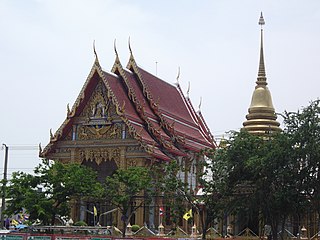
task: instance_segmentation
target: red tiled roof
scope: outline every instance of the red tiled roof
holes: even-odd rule
[[[139,72],[140,72],[146,84],[153,96],[159,104],[159,108],[163,113],[173,117],[181,121],[189,123],[187,124],[195,125],[187,108],[185,101],[181,96],[176,87],[166,82],[147,72],[141,68],[139,68]]]
[[[120,62],[116,62],[113,68],[113,73],[109,73],[102,70],[97,59],[72,109],[72,116],[69,116],[59,129],[53,140],[54,142],[66,135],[72,126],[74,115],[78,115],[82,111],[96,84],[98,79],[102,79],[106,86],[108,92],[112,92],[112,97],[118,108],[121,108],[124,120],[128,126],[129,130],[135,139],[139,141],[149,154],[162,160],[169,160],[177,156],[186,156],[189,151],[198,152],[205,148],[215,148],[215,144],[208,128],[201,114],[196,113],[189,99],[185,98],[180,88],[172,85],[160,79],[144,70],[136,65],[133,57],[129,60],[133,61],[134,67],[129,69],[123,69]],[[48,152],[51,148],[53,141],[46,147]]]
[[[203,118],[201,118],[201,123],[199,123],[199,116],[195,112],[190,101],[184,97],[181,91],[176,87],[160,79],[153,75],[138,67],[138,70],[141,75],[143,82],[149,90],[154,99],[157,99],[159,106],[159,110],[166,121],[171,124],[174,123],[174,129],[176,134],[190,140],[190,142],[195,142],[194,149],[198,151],[204,148],[208,148],[215,147],[208,128],[207,131],[203,131]]]

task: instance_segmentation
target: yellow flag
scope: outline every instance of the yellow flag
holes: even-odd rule
[[[94,211],[94,216],[97,216],[97,210],[95,206],[94,205],[93,213]]]
[[[14,219],[12,219],[11,222],[11,224],[15,226],[19,224],[18,221],[17,221]]]
[[[191,209],[183,215],[183,217],[187,222],[189,218],[192,218],[192,209]]]

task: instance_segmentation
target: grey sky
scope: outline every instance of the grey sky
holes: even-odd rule
[[[5,143],[9,146],[47,144],[49,140],[49,128],[56,130],[66,117],[66,103],[73,104],[90,70],[94,60],[92,44],[96,40],[96,48],[102,67],[109,72],[115,59],[113,43],[117,39],[117,48],[122,64],[126,65],[129,57],[128,40],[130,35],[133,53],[138,64],[146,70],[155,74],[157,61],[158,77],[174,84],[179,65],[181,69],[180,83],[185,93],[191,82],[190,97],[196,109],[202,96],[201,110],[213,134],[219,137],[227,130],[239,130],[245,118],[255,84],[257,74],[259,54],[259,30],[258,21],[261,10],[265,16],[264,46],[267,77],[276,112],[294,111],[319,97],[320,15],[320,0],[214,0],[191,1],[185,0],[140,1],[98,0],[0,0],[0,67],[1,71],[0,99],[1,107],[0,130],[0,144]],[[35,150],[26,152],[19,150],[11,150],[9,158],[9,169],[14,170],[34,167],[39,161]],[[0,167],[2,172],[4,152],[0,151]]]

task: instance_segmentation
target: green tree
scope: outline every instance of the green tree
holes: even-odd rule
[[[55,218],[57,215],[64,216],[69,216],[70,212],[70,207],[69,203],[72,198],[83,197],[91,197],[100,194],[102,187],[96,180],[96,174],[93,170],[75,163],[64,164],[59,162],[54,162],[49,160],[43,159],[41,164],[34,169],[35,175],[19,172],[14,172],[8,187],[8,196],[10,199],[8,202],[7,214],[14,214],[25,208],[30,215],[30,220],[33,221],[37,219],[41,220],[45,224],[54,224]]]
[[[277,239],[278,227],[281,223],[284,228],[284,223],[288,216],[295,213],[298,209],[302,209],[305,199],[301,187],[298,183],[298,174],[296,160],[293,156],[292,146],[290,138],[287,134],[283,133],[261,136],[252,135],[245,131],[233,133],[226,146],[212,161],[223,161],[226,171],[225,187],[222,193],[226,203],[225,207],[228,214],[233,213],[244,215],[249,219],[252,215],[263,217],[260,220],[256,219],[257,222],[263,220],[263,222],[271,226],[273,238]]]
[[[214,218],[218,216],[218,208],[220,197],[218,189],[222,183],[221,179],[224,172],[216,162],[208,162],[204,160],[198,162],[197,166],[198,172],[197,177],[197,181],[200,185],[202,192],[200,196],[193,190],[199,190],[199,188],[191,189],[185,181],[183,173],[186,171],[184,162],[181,164],[174,160],[156,165],[160,171],[154,171],[160,173],[157,179],[157,195],[162,198],[162,202],[170,212],[170,218],[173,230],[178,224],[185,212],[191,208],[192,208],[193,212],[199,214],[202,232],[202,238],[205,239],[206,235],[206,231],[210,223],[214,222]],[[208,155],[213,155],[215,151],[200,152],[201,156]],[[192,221],[192,218],[187,221]]]
[[[293,158],[296,162],[297,173],[299,177],[298,182],[306,196],[307,200],[310,201],[312,209],[317,212],[319,219],[320,217],[320,183],[319,185],[320,177],[319,173],[320,165],[320,100],[313,101],[307,106],[296,112],[285,112],[284,119],[285,127],[284,131],[290,136],[292,147],[294,153]],[[320,222],[319,224],[319,230],[320,228]]]
[[[122,233],[124,237],[126,232],[126,227],[135,211],[139,208],[145,203],[150,200],[150,195],[152,179],[151,180],[150,170],[144,167],[129,167],[126,169],[118,169],[115,173],[110,176],[106,177],[105,187],[105,191],[106,199],[110,201],[114,206],[118,207],[121,213],[121,219],[123,223]]]
[[[154,171],[158,174],[157,179],[155,192],[162,198],[162,204],[166,207],[166,211],[170,212],[165,217],[170,217],[169,222],[173,223],[172,224],[172,229],[175,229],[179,224],[179,222],[186,210],[191,207],[190,203],[187,201],[190,197],[190,192],[187,185],[182,178],[182,173],[185,169],[174,160],[167,162],[162,162],[157,165],[158,169]]]
[[[203,154],[207,157],[206,160],[200,163],[203,170],[200,172],[198,181],[203,192],[199,195],[194,196],[195,200],[193,202],[195,203],[195,207],[200,217],[201,228],[202,232],[202,239],[206,239],[207,230],[210,225],[214,225],[214,220],[222,219],[224,212],[226,200],[223,194],[225,192],[227,175],[227,171],[223,156],[224,156],[224,148],[214,149],[206,150]]]

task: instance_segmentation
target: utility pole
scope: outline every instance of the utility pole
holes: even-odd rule
[[[6,190],[7,178],[7,173],[8,155],[8,146],[5,144],[3,144],[5,151],[4,171],[3,176],[2,193],[2,198],[1,211],[1,215],[0,219],[1,221],[0,228],[2,229],[4,225],[4,215],[3,213],[5,209]]]

